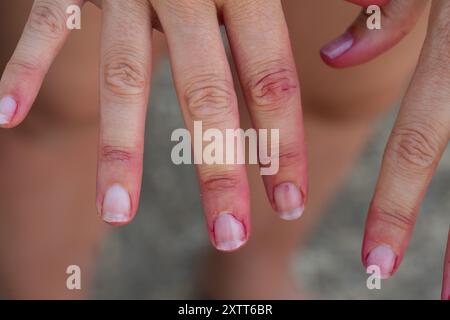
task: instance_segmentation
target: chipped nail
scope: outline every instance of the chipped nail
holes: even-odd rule
[[[214,223],[214,232],[215,244],[217,249],[223,251],[232,251],[237,249],[245,243],[246,239],[245,229],[242,223],[235,218],[232,214],[228,213],[221,213],[216,219]]]
[[[274,200],[277,211],[281,218],[285,220],[294,220],[299,218],[303,214],[304,208],[304,200],[302,194],[298,188],[292,183],[286,182],[287,183],[282,183],[275,187],[274,192]]]

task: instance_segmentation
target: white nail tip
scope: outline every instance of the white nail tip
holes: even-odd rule
[[[281,219],[288,221],[290,221],[295,220],[299,218],[303,215],[304,209],[302,206],[301,208],[297,208],[289,212],[280,212],[278,213]]]
[[[0,123],[1,125],[5,124],[9,124],[17,108],[17,104],[15,100],[10,96],[6,96],[1,99],[0,100]]]
[[[9,121],[9,117],[0,114],[0,125],[2,125],[9,124],[10,120]]]
[[[245,242],[240,240],[236,240],[234,241],[230,241],[219,243],[217,243],[216,247],[218,250],[225,251],[230,251],[235,250],[242,246],[244,243]]]
[[[129,219],[129,217],[125,215],[116,215],[109,212],[105,212],[102,217],[102,219],[106,222],[112,223],[116,223],[127,222]]]

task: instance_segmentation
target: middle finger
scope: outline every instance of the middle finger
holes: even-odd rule
[[[216,153],[218,161],[212,161],[205,165],[204,153],[194,157],[196,163],[204,209],[211,241],[218,250],[233,251],[243,245],[248,239],[250,228],[249,188],[244,164],[235,164],[225,163],[224,158],[223,146],[217,138],[223,142],[226,129],[239,129],[239,118],[236,95],[230,70],[220,32],[216,8],[212,1],[167,1],[152,1],[167,38],[175,84],[185,122],[193,138],[194,153],[206,146],[202,141],[202,137],[195,136],[199,131],[193,128],[202,126],[201,134],[209,132],[216,137],[212,143],[217,143]]]

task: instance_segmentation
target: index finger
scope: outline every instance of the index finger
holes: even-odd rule
[[[25,118],[39,91],[44,78],[52,63],[65,41],[69,33],[69,30],[66,25],[66,11],[69,5],[80,5],[85,1],[81,0],[36,0],[33,5],[28,21],[25,27],[21,38],[12,56],[5,69],[0,82],[0,126],[9,128],[17,125]]]
[[[413,230],[418,212],[424,196],[449,140],[450,134],[450,65],[448,36],[441,31],[447,29],[450,6],[449,2],[436,1],[433,6],[428,35],[416,72],[406,95],[386,148],[381,170],[367,220],[362,255],[366,265],[380,265],[383,276],[387,277],[393,274],[400,264]]]

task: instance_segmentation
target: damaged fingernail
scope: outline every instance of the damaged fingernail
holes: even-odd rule
[[[391,248],[385,245],[379,245],[370,251],[367,257],[366,262],[366,267],[373,266],[377,266],[380,271],[380,275],[382,279],[387,279],[392,275],[396,258],[396,255]]]
[[[131,202],[129,194],[120,184],[114,184],[106,191],[103,202],[102,211],[102,219],[106,222],[114,224],[119,223],[124,223],[130,221],[131,209]]]
[[[221,213],[216,219],[214,223],[214,235],[215,245],[218,250],[225,251],[232,251],[237,249],[245,243],[246,239],[246,234],[245,229],[242,223],[238,220],[230,213]]]
[[[17,102],[10,96],[4,96],[0,101],[0,125],[2,125],[9,124],[11,121],[17,108]]]
[[[304,200],[302,194],[297,186],[289,182],[285,182],[287,183],[282,183],[275,187],[274,192],[274,200],[277,212],[282,219],[287,220],[294,220],[299,218],[303,214],[304,208]]]

